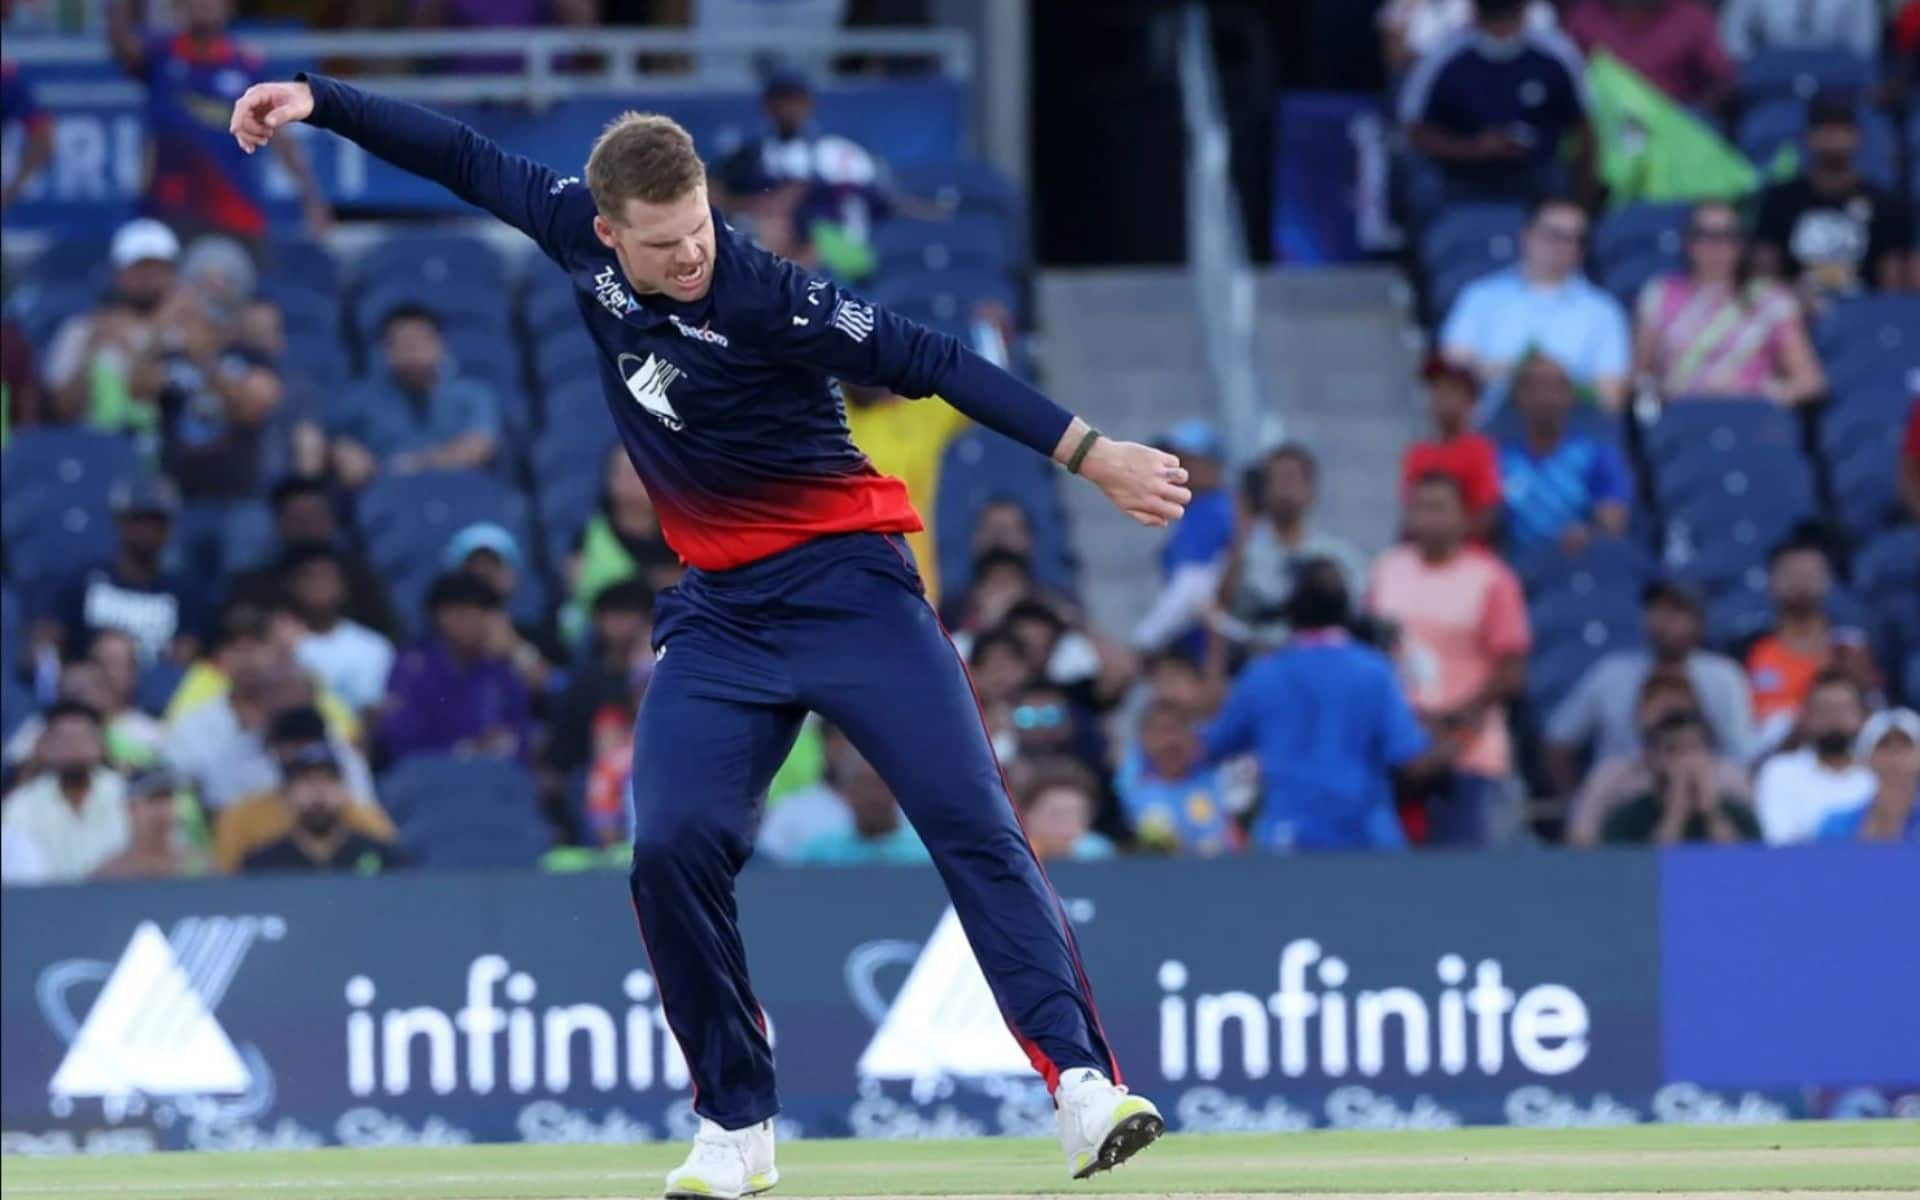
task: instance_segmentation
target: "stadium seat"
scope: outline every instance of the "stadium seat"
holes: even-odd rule
[[[1824,358],[1837,358],[1860,346],[1913,347],[1920,344],[1920,296],[1893,294],[1850,297],[1839,301],[1815,326],[1815,343]]]
[[[1612,651],[1637,647],[1641,641],[1638,629],[1629,634],[1596,622],[1582,629],[1577,636],[1536,648],[1528,662],[1525,689],[1537,712],[1548,713],[1570,692],[1584,674],[1599,658]]]
[[[110,243],[81,234],[51,239],[39,253],[17,265],[18,275],[15,281],[22,288],[29,286],[71,285],[87,289],[96,295],[103,293],[110,285],[113,272],[109,261]],[[17,267],[10,261],[9,274]]]
[[[69,278],[48,280],[44,283],[26,283],[15,289],[7,299],[7,311],[16,317],[29,341],[37,347],[46,348],[59,329],[68,319],[91,309],[103,293],[100,286],[86,281]]]
[[[404,828],[450,814],[476,815],[484,812],[534,806],[535,787],[531,778],[518,762],[500,757],[426,754],[405,758],[381,776],[376,789],[379,799],[396,824]]]
[[[1916,394],[1895,380],[1889,380],[1879,386],[1869,386],[1854,390],[1844,397],[1838,397],[1820,414],[1819,441],[1822,456],[1832,463],[1848,458],[1870,446],[1891,458],[1895,457]]]
[[[569,277],[554,271],[539,271],[530,280],[522,301],[523,320],[530,337],[536,341],[555,335],[581,332],[580,312],[572,282]]]
[[[996,301],[1018,316],[1021,310],[1018,288],[1007,278],[986,271],[955,271],[903,272],[877,280],[871,289],[872,301],[912,320],[964,321],[975,305],[982,301]]]
[[[304,336],[326,336],[338,342],[343,328],[342,304],[335,293],[305,286],[303,282],[264,281],[258,290],[259,297],[272,301],[280,308],[285,329],[290,337],[297,331]]]
[[[1025,209],[1025,200],[1013,182],[991,164],[976,159],[904,165],[894,171],[894,184],[902,193],[931,201],[945,208],[963,211],[1000,211],[1017,212]]]
[[[1828,88],[1864,91],[1875,83],[1876,70],[1873,61],[1843,49],[1764,48],[1758,51],[1740,66],[1739,91],[1749,102],[1784,99],[1803,104],[1820,91]]]
[[[1686,231],[1693,206],[1689,204],[1644,203],[1627,205],[1610,212],[1595,226],[1591,253],[1594,262],[1604,271],[1609,265],[1644,256],[1652,256],[1670,263],[1679,263],[1683,258]]]
[[[1854,587],[1863,595],[1870,598],[1920,590],[1920,528],[1910,526],[1883,533],[1861,549],[1855,556],[1853,564]]]
[[[1668,522],[1669,535],[1665,566],[1680,577],[1716,593],[1741,582],[1764,581],[1766,558],[1810,513],[1804,509],[1755,510],[1735,499],[1720,497],[1713,502],[1700,504],[1674,515]]]
[[[1643,428],[1643,442],[1647,455],[1658,471],[1661,465],[1677,457],[1697,457],[1708,451],[1715,455],[1743,453],[1751,447],[1798,448],[1799,431],[1792,414],[1766,399],[1680,398],[1663,405],[1657,418]]]
[[[38,711],[32,693],[19,683],[10,671],[0,678],[0,742],[11,739],[16,730]]]
[[[985,213],[961,213],[944,220],[892,219],[881,225],[874,233],[872,246],[882,278],[895,273],[955,270],[1005,272],[1015,264],[1012,238],[999,218]]]
[[[1529,604],[1529,617],[1535,644],[1544,651],[1562,642],[1602,640],[1611,643],[1639,639],[1644,635],[1639,595],[1629,590],[1614,590],[1594,595],[1581,595],[1570,592],[1549,593]]]
[[[1598,280],[1601,287],[1612,296],[1630,313],[1636,309],[1641,293],[1649,282],[1663,275],[1675,272],[1680,266],[1675,261],[1658,254],[1644,254],[1612,261],[1603,267]]]
[[[600,375],[600,354],[597,346],[575,320],[574,327],[532,337],[531,350],[534,377],[543,393],[551,394],[556,389],[582,383],[590,383],[598,390]]]
[[[381,327],[388,314],[398,307],[417,305],[435,314],[444,331],[451,332],[457,329],[484,332],[506,342],[511,336],[510,310],[503,290],[475,288],[440,289],[409,279],[385,281],[362,292],[354,306],[354,327],[362,346],[371,348],[378,345]]]
[[[1791,149],[1800,163],[1805,161],[1806,104],[1798,100],[1782,99],[1763,103],[1748,111],[1740,120],[1736,140],[1742,151],[1766,174],[1781,150]],[[1891,122],[1875,109],[1862,107],[1860,114],[1861,147],[1857,162],[1861,175],[1890,189],[1897,184],[1898,135]]]
[[[1664,511],[1672,513],[1723,501],[1748,509],[1810,512],[1814,503],[1813,477],[1807,464],[1796,450],[1752,445],[1730,454],[1679,456],[1662,463],[1655,478],[1655,494]]]
[[[1899,514],[1899,501],[1892,457],[1868,445],[1835,463],[1832,470],[1832,487],[1841,522],[1855,537],[1866,537],[1891,523]]]
[[[372,564],[391,581],[424,571],[429,578],[440,570],[440,553],[455,531],[480,521],[501,524],[521,540],[526,551],[526,502],[494,477],[479,471],[430,471],[409,475],[380,477],[360,497],[358,519]]]
[[[114,482],[134,476],[139,469],[129,440],[85,428],[31,427],[13,435],[0,462],[0,539],[5,545],[9,575],[19,580],[46,581],[68,576],[111,556],[116,541],[107,503]]]
[[[305,239],[272,239],[267,246],[267,268],[263,278],[269,281],[297,281],[300,286],[312,291],[338,295],[341,289],[339,262],[325,246]]]
[[[970,576],[971,556],[969,541],[976,514],[990,501],[1007,497],[1021,504],[1032,527],[1034,539],[1033,570],[1037,582],[1065,592],[1073,591],[1073,570],[1063,512],[1054,487],[1054,472],[1045,461],[1000,436],[975,429],[956,437],[944,454],[933,512],[942,589],[950,596],[965,586]]]
[[[1579,556],[1569,556],[1556,544],[1544,546],[1532,552],[1514,555],[1514,566],[1528,594],[1538,597],[1560,594],[1583,598],[1601,595],[1627,595],[1637,604],[1641,589],[1654,576],[1655,566],[1652,556],[1642,544],[1630,538],[1595,537]]]
[[[500,296],[506,289],[506,273],[500,259],[490,243],[481,237],[455,233],[424,234],[410,232],[387,239],[364,254],[359,264],[363,286],[370,289],[392,281],[417,282],[436,289],[483,289]]]
[[[1833,397],[1843,399],[1858,391],[1888,383],[1895,383],[1912,395],[1920,395],[1920,343],[1897,346],[1856,345],[1825,362],[1828,390]]]
[[[1518,253],[1518,239],[1526,217],[1525,206],[1503,203],[1474,203],[1450,206],[1435,217],[1419,235],[1420,261],[1429,273],[1438,273],[1463,262],[1477,264],[1482,272],[1514,260]]]

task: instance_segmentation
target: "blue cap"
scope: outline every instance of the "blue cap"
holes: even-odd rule
[[[1220,435],[1213,425],[1206,420],[1196,418],[1178,423],[1159,438],[1158,445],[1176,454],[1220,458],[1224,458],[1224,445]]]
[[[462,566],[471,555],[482,550],[489,550],[497,554],[511,567],[518,571],[522,564],[521,549],[512,534],[498,523],[482,522],[464,527],[449,541],[443,554],[443,562],[446,567],[456,569]]]

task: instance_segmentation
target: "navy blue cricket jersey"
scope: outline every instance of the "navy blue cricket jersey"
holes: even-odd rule
[[[634,293],[614,255],[593,233],[594,201],[582,181],[505,151],[461,123],[411,104],[384,99],[320,75],[301,75],[315,95],[311,123],[347,137],[389,162],[442,184],[530,235],[571,277],[586,326],[599,350],[603,387],[620,436],[655,504],[667,542],[693,567],[718,571],[761,559],[826,533],[916,531],[923,527],[900,480],[878,473],[850,440],[835,377],[917,398],[938,394],[968,416],[1049,456],[1072,419],[1062,408],[946,335],[907,321],[751,244],[715,215],[715,255],[709,292],[696,303]]]

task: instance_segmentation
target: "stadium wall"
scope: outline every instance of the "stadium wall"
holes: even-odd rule
[[[1101,998],[1103,1022],[1133,1085],[1155,1096],[1183,1131],[1768,1120],[1809,1115],[1920,1115],[1920,1047],[1909,1020],[1920,977],[1912,915],[1920,910],[1920,847],[1162,861],[1063,866],[1054,873]],[[486,1141],[625,1141],[688,1136],[688,1084],[633,929],[622,874],[454,874],[57,887],[10,891],[1,911],[8,966],[0,985],[0,1120],[6,1152]],[[932,871],[751,869],[739,885],[750,956],[773,1028],[788,1134],[896,1137],[1050,1132],[1049,1101],[999,1020]]]

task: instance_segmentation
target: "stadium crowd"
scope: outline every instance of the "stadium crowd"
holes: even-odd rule
[[[1892,135],[1920,22],[1909,2],[1893,28],[1903,59],[1880,71],[1881,22],[1871,0],[1807,5],[1728,0],[1716,18],[1693,0],[1394,0],[1382,10],[1383,47],[1406,132],[1402,195],[1436,344],[1407,393],[1425,400],[1432,430],[1403,455],[1399,544],[1369,556],[1315,519],[1321,464],[1310,446],[1286,443],[1241,460],[1204,421],[1163,431],[1192,478],[1195,502],[1164,543],[1149,612],[1127,635],[1093,626],[1075,594],[1072,549],[1050,468],[930,400],[846,387],[849,427],[880,470],[903,477],[931,528],[912,545],[974,682],[1015,803],[1043,859],[1508,844],[1920,839],[1920,261],[1912,229],[1920,140]],[[182,130],[177,117],[217,85],[190,70],[152,88],[149,116],[160,161],[195,164],[104,246],[57,243],[10,279],[4,330],[4,877],[7,883],[231,872],[617,862],[631,837],[632,720],[652,672],[652,602],[683,570],[610,429],[567,279],[463,231],[404,232],[350,258],[328,248],[334,215],[308,190],[308,239],[268,235],[242,158]],[[1011,186],[976,164],[894,176],[856,144],[817,129],[805,79],[783,72],[766,86],[766,132],[714,166],[715,199],[765,242],[1024,371],[1025,210]],[[1806,166],[1682,203],[1638,203],[1602,176],[1608,135],[1589,111],[1586,60],[1603,52],[1639,73],[1707,129],[1730,129],[1755,162],[1804,145]],[[885,783],[839,731],[810,721],[770,789],[758,849],[782,864],[926,861]],[[133,9],[114,9],[113,49],[129,71],[226,41],[222,0],[194,0],[186,40],[141,37]],[[45,128],[11,68],[4,117]],[[1802,56],[1780,95],[1755,82],[1777,55]]]

